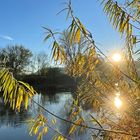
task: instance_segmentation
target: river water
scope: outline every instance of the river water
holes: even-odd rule
[[[61,132],[62,132],[67,135],[69,130],[70,124],[67,124],[67,123],[55,118],[51,115],[44,111],[36,105],[32,103],[28,109],[28,111],[23,110],[22,109],[20,113],[9,110],[8,108],[1,104],[0,107],[0,140],[36,140],[36,136],[30,136],[29,133],[28,126],[26,123],[27,120],[36,116],[40,112],[44,114],[53,127],[53,128],[58,130]],[[60,92],[62,93],[57,93],[52,95],[40,94],[35,95],[34,100],[55,114],[63,118],[68,118],[66,117],[68,114],[69,106],[72,102],[72,96],[70,92]],[[82,132],[80,135],[77,131],[72,138],[72,139],[77,140],[86,140],[90,139],[88,132]],[[58,134],[53,130],[49,129],[48,134],[43,137],[43,140],[49,140],[54,139],[52,138]],[[52,124],[55,122],[55,125]],[[53,119],[53,123],[52,121]]]

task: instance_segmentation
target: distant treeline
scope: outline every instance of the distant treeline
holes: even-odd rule
[[[76,83],[74,79],[63,72],[65,70],[62,68],[48,68],[47,73],[46,75],[38,75],[34,74],[26,75],[21,75],[17,76],[18,79],[28,83],[33,86],[34,86],[34,87],[37,91],[43,93],[41,92],[45,93],[50,91],[52,93],[58,91],[74,91],[76,87]]]

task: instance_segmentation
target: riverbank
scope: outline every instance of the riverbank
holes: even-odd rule
[[[26,75],[18,76],[18,79],[23,81],[29,84],[34,87],[34,89],[38,92],[44,93],[48,92],[46,93],[50,93],[52,94],[56,92],[69,91],[74,91],[76,87],[76,84],[73,78],[65,74],[61,74],[57,75],[50,75],[46,76],[32,75]]]

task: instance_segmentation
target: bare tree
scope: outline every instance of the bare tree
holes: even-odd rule
[[[39,52],[38,54],[34,54],[33,59],[32,57],[32,62],[31,66],[32,72],[35,72],[39,75],[45,75],[47,71],[47,67],[49,66],[48,55],[47,54],[43,52]]]

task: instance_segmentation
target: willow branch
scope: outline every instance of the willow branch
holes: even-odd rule
[[[57,130],[55,129],[47,123],[47,126],[55,132],[62,136],[68,140],[72,140],[73,139],[63,134]]]
[[[112,133],[125,135],[129,135],[135,137],[136,137],[138,136],[127,132],[119,131],[104,129],[103,129],[92,127],[86,125],[78,124],[74,122],[70,121],[59,116],[58,116],[47,109],[38,103],[33,99],[32,100],[33,102],[45,111],[51,115],[65,122],[78,126],[88,129],[97,130],[98,131]]]
[[[137,83],[139,82],[133,79],[122,71],[113,64],[110,60],[103,52],[104,51],[102,51],[98,48],[99,47],[94,44],[95,42],[92,37],[93,36],[88,37],[90,36],[86,34],[86,36],[84,33],[85,38],[89,41],[91,42],[91,45],[92,43],[94,47],[103,55],[114,68],[117,68],[120,73],[135,83]],[[68,7],[69,7],[72,19],[74,20],[77,26],[77,28],[78,26],[82,33],[83,31],[77,22],[76,18],[73,14],[73,11],[71,7],[71,3],[69,3]]]

